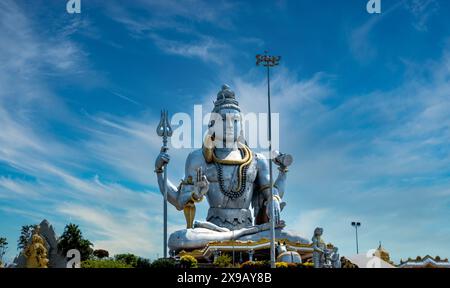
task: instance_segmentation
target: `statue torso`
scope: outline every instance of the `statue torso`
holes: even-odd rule
[[[326,245],[322,238],[319,236],[314,236],[312,239],[313,245],[317,247],[317,248],[324,249],[326,248]]]
[[[253,219],[250,210],[255,182],[258,171],[257,158],[252,151],[252,159],[245,172],[245,181],[242,182],[245,187],[238,197],[232,197],[232,193],[227,193],[230,189],[237,190],[239,179],[239,164],[226,165],[213,162],[207,163],[203,156],[202,150],[194,151],[196,158],[209,182],[209,189],[206,197],[210,207],[208,213],[207,220],[221,227],[225,227],[234,230],[253,225]],[[229,160],[231,159],[222,156],[220,151],[216,151],[218,157],[222,157]],[[222,190],[220,182],[222,182]]]
[[[248,166],[245,179],[245,188],[241,196],[237,198],[227,197],[220,188],[219,179],[219,172],[216,163],[207,163],[205,173],[210,184],[207,197],[210,207],[219,208],[249,209],[251,203],[253,192],[253,188],[257,173],[257,168],[256,161],[254,158],[249,166]],[[231,188],[236,190],[239,180],[238,182],[239,165],[221,165],[222,172],[223,186],[224,190],[228,192]]]

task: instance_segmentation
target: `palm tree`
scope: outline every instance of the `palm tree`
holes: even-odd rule
[[[21,234],[18,240],[17,250],[21,250],[25,249],[28,243],[28,242],[32,235],[33,230],[36,225],[23,225],[21,229]]]
[[[69,250],[74,249],[78,250],[81,256],[81,260],[84,261],[90,258],[94,250],[90,247],[94,245],[88,240],[83,238],[82,232],[76,224],[71,223],[66,225],[63,233],[59,240],[58,245],[58,250],[65,256]]]

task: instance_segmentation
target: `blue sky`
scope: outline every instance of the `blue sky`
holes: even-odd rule
[[[292,154],[296,160],[290,172],[285,198],[288,204],[282,214],[289,228],[309,238],[317,225],[324,228],[324,239],[337,245],[343,255],[355,254],[354,232],[349,222],[361,220],[360,251],[367,251],[382,242],[394,260],[428,254],[450,257],[450,227],[450,137],[450,2],[434,0],[382,0],[382,15],[367,14],[365,0],[335,1],[152,1],[106,1],[82,0],[82,13],[70,15],[65,11],[66,1],[22,1],[6,0],[0,4],[0,234],[10,240],[9,261],[15,256],[20,226],[48,219],[60,234],[67,222],[75,222],[95,245],[112,253],[131,252],[151,259],[162,253],[162,199],[156,186],[153,164],[161,143],[155,132],[161,108],[192,114],[194,104],[203,104],[206,113],[222,83],[229,83],[245,111],[265,112],[265,73],[254,65],[255,55],[267,49],[283,57],[281,65],[273,71],[273,111],[280,113],[280,149]],[[182,178],[184,161],[190,149],[171,149],[170,179],[175,182]],[[171,207],[169,211],[169,231],[184,228],[184,216]],[[205,218],[207,205],[203,202],[198,208],[198,218]]]

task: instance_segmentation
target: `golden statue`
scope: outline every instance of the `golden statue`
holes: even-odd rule
[[[40,227],[37,225],[33,232],[32,239],[31,243],[24,249],[24,254],[27,260],[26,265],[27,268],[48,268],[48,261],[49,263],[47,249],[45,245],[43,238],[39,235]]]

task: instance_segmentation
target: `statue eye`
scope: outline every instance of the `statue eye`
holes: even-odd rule
[[[215,123],[215,120],[211,120],[210,125],[209,123],[209,128],[213,127]]]

